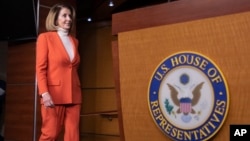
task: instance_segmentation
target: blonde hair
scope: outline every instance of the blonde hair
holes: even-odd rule
[[[57,20],[59,15],[59,11],[60,12],[62,8],[66,8],[70,10],[72,15],[72,22],[70,30],[69,28],[69,32],[70,32],[74,25],[75,19],[75,11],[74,7],[68,4],[64,3],[60,3],[56,4],[52,7],[51,8],[47,16],[45,26],[46,26],[46,30],[49,31],[53,31],[57,30],[58,26],[57,25]]]

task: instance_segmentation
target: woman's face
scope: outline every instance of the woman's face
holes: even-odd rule
[[[71,12],[70,10],[66,8],[62,8],[59,13],[57,20],[57,25],[62,28],[66,30],[69,30],[71,28],[72,22],[72,17]]]

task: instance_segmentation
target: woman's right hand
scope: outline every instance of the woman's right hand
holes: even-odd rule
[[[43,93],[42,96],[43,103],[46,108],[48,107],[53,108],[54,106],[54,104],[50,95],[47,91],[46,93]]]

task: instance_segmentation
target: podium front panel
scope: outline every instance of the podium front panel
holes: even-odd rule
[[[227,117],[219,131],[213,137],[213,141],[229,140],[230,135],[229,128],[231,124],[250,124],[250,113],[248,109],[249,105],[250,94],[250,62],[249,64],[250,56],[250,12],[241,13],[228,15],[191,21],[136,30],[118,33],[120,82],[120,93],[122,114],[125,140],[130,141],[150,141],[154,140],[161,141],[169,141],[171,139],[160,131],[154,122],[150,113],[148,102],[148,93],[150,81],[155,70],[164,59],[173,54],[184,51],[191,51],[200,53],[205,55],[215,62],[223,74],[227,82],[230,97],[230,103]]]

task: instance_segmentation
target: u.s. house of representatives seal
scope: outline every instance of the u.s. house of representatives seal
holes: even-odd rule
[[[180,141],[195,141],[208,140],[216,134],[224,123],[229,107],[229,93],[225,78],[215,63],[205,56],[195,52],[179,52],[168,57],[158,66],[153,74],[149,85],[148,96],[148,103],[150,112],[153,119],[156,124],[162,132],[173,140]]]

